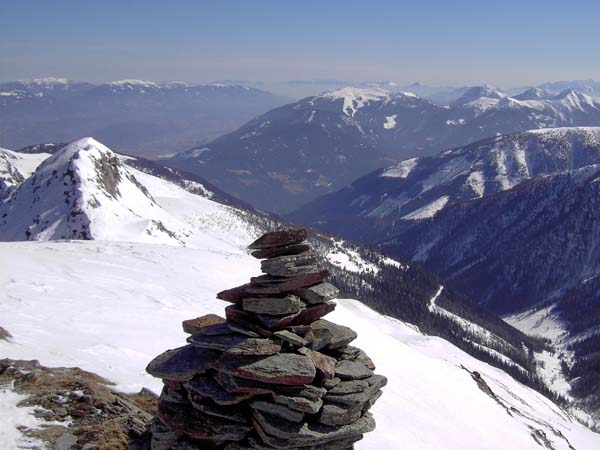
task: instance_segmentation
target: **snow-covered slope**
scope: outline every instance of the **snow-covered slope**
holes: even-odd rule
[[[282,226],[281,222],[231,202],[227,196],[201,180],[151,162],[118,155],[90,137],[67,145],[48,158],[31,177],[21,184],[0,207],[0,241],[36,240],[41,241],[73,238],[108,241],[127,241],[204,248],[217,236],[239,242],[250,242],[251,236]],[[432,315],[427,306],[438,285],[436,276],[420,268],[338,239],[314,234],[311,240],[322,262],[332,273],[341,289],[384,313],[421,326],[425,332],[443,337],[476,356],[511,372],[516,366],[527,369],[514,374],[522,381],[544,391],[535,374],[536,368],[527,361],[529,351],[539,351],[540,344],[472,305],[459,294],[446,289],[439,301],[465,320],[460,324]],[[464,322],[489,331],[474,334],[470,325],[465,329]]]
[[[0,354],[15,358],[36,358],[46,365],[78,365],[115,381],[119,389],[136,390],[143,386],[157,390],[160,383],[145,374],[144,368],[148,360],[164,349],[179,346],[184,337],[180,324],[182,320],[211,312],[221,312],[225,304],[213,298],[217,290],[242,282],[259,271],[259,262],[247,255],[238,239],[223,239],[208,232],[215,240],[198,249],[159,245],[98,242],[34,242],[0,243],[0,321],[13,335],[12,342],[0,341]],[[426,336],[404,323],[380,315],[353,300],[339,300],[337,310],[330,316],[337,322],[351,325],[360,334],[356,344],[366,349],[389,381],[383,396],[373,409],[379,427],[356,446],[357,450],[402,449],[541,449],[545,448],[591,450],[600,447],[600,436],[583,427],[568,413],[537,393],[516,382],[509,375],[469,356],[442,339]],[[2,420],[0,428],[12,425]]]
[[[378,170],[356,181],[350,186],[335,193],[318,199],[297,210],[289,216],[292,220],[360,240],[380,241],[413,226],[415,221],[433,216],[455,202],[475,199],[507,190],[530,178],[583,167],[600,163],[600,128],[594,127],[563,128],[535,130],[490,138],[471,144],[442,152],[436,156],[406,160],[382,170]]]

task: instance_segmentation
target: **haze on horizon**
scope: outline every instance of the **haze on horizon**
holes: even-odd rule
[[[298,79],[338,79],[353,82],[368,80],[390,80],[408,84],[416,81],[437,85],[459,85],[489,83],[499,86],[522,86],[566,79],[600,79],[600,60],[594,57],[600,50],[596,20],[600,11],[600,3],[582,0],[571,6],[556,0],[507,1],[501,2],[462,0],[454,2],[427,0],[417,2],[381,0],[369,2],[351,0],[324,2],[309,0],[300,2],[224,0],[217,2],[181,0],[177,3],[109,0],[100,2],[64,0],[50,2],[27,0],[12,2],[3,0],[1,10],[6,19],[0,29],[0,81],[53,76],[93,82],[131,78],[165,81],[209,82],[227,79],[260,81],[266,83]]]

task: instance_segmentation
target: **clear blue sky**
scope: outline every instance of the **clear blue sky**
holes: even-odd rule
[[[556,1],[552,0],[459,0],[377,1],[250,0],[242,1],[76,0],[0,0],[0,80],[49,76],[64,76],[78,80],[99,81],[126,78],[204,82],[221,79],[262,80],[270,81],[294,79],[333,78],[353,81],[390,79],[402,82],[422,81],[427,83],[521,85],[563,79],[600,78],[600,2],[593,0]]]

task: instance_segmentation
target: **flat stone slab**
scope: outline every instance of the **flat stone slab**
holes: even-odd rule
[[[282,276],[286,277],[305,272],[315,272],[317,269],[317,258],[312,252],[308,251],[297,255],[284,256],[263,260],[261,263],[261,270],[265,273],[272,276]]]
[[[249,399],[254,396],[254,394],[248,393],[231,393],[222,388],[221,385],[209,376],[199,376],[201,377],[196,377],[183,385],[191,395],[192,404],[195,400],[194,395],[200,396],[200,399],[196,399],[196,401],[207,398],[219,405],[235,405]]]
[[[201,396],[192,394],[190,398],[192,404],[195,409],[209,415],[244,424],[249,424],[248,418],[243,409],[236,405],[227,406],[216,404],[214,401],[203,398]]]
[[[226,322],[212,324],[199,328],[197,332],[192,334],[198,334],[208,336],[215,336],[231,334],[235,334],[233,330],[228,325]]]
[[[243,291],[236,291],[236,295],[242,295],[242,298],[255,295],[264,295],[283,294],[290,293],[298,289],[315,285],[320,283],[325,279],[330,276],[330,271],[323,269],[316,272],[301,274],[291,277],[285,278],[285,280],[277,283],[273,283],[262,285],[248,285],[241,290]],[[232,297],[231,293],[228,297]]]
[[[220,356],[221,352],[209,349],[188,345],[172,350],[168,350],[155,358],[148,364],[146,371],[151,375],[157,378],[178,381],[187,381],[196,375],[205,373]]]
[[[257,320],[261,325],[270,330],[280,330],[292,324],[299,315],[300,311],[299,312],[286,315],[282,315],[278,316],[262,314],[257,314],[256,317]]]
[[[356,339],[357,335],[355,331],[348,327],[333,323],[324,319],[320,319],[312,323],[313,348],[316,350],[325,349],[338,349],[346,346],[355,339]],[[310,335],[307,339],[311,339]]]
[[[267,233],[263,235],[250,244],[248,248],[252,250],[264,249],[274,247],[288,246],[302,243],[307,239],[308,235],[306,228],[289,228],[287,229],[279,230]]]
[[[286,395],[301,397],[314,400],[322,398],[326,394],[327,390],[323,388],[317,386],[311,385],[305,385],[301,386],[277,386],[277,391]]]
[[[251,449],[258,450],[271,450],[274,448],[292,450],[354,450],[353,444],[362,439],[362,434],[361,436],[338,440],[320,445],[300,446],[287,446],[284,440],[280,440],[274,437],[269,438],[272,445],[263,444],[263,442],[251,437],[247,438]],[[223,450],[248,450],[248,446],[237,446],[234,444],[229,444],[233,446],[228,446]]]
[[[292,245],[273,247],[254,251],[250,254],[254,257],[258,259],[271,258],[281,256],[294,255],[302,253],[310,249],[309,245],[305,244],[294,244]]]
[[[227,373],[218,371],[213,377],[215,380],[222,388],[231,393],[241,393],[264,394],[274,394],[274,385],[237,377]]]
[[[217,442],[224,441],[239,441],[245,438],[251,429],[249,426],[220,418],[208,415],[196,410],[192,407],[182,408],[181,405],[175,405],[164,402],[159,402],[158,413],[159,419],[168,427],[173,430],[183,432],[188,436],[195,439],[212,439]]]
[[[277,279],[267,282],[260,283],[256,281],[249,283],[230,289],[222,291],[217,294],[217,298],[226,301],[234,303],[241,303],[244,298],[260,295],[269,296],[267,295],[287,294],[299,289],[313,286],[322,282],[330,276],[330,272],[325,269],[314,272],[300,274],[290,277],[285,277],[281,280]]]
[[[280,404],[267,402],[262,400],[255,400],[250,403],[250,406],[254,409],[259,410],[292,422],[299,422],[303,420],[304,416],[303,412],[293,410],[284,406]]]
[[[331,426],[348,425],[358,420],[361,416],[362,412],[359,407],[332,403],[325,403],[320,411],[318,419],[320,423]]]
[[[232,334],[208,336],[200,333],[195,334],[187,338],[188,342],[195,346],[217,350],[231,354],[265,356],[276,354],[281,350],[281,344],[266,338],[253,338],[232,332]]]
[[[349,405],[365,405],[369,404],[370,400],[377,397],[377,392],[387,384],[387,380],[384,376],[378,375],[374,375],[364,380],[370,385],[362,391],[354,393],[345,393],[335,394],[330,391],[326,393],[324,397],[327,401]]]
[[[334,357],[339,360],[348,360],[360,362],[365,365],[372,370],[375,370],[375,365],[371,359],[362,349],[352,346],[348,345],[348,346],[333,350],[329,352]]]
[[[347,360],[343,360],[336,363],[335,372],[335,376],[343,380],[358,380],[368,378],[373,375],[373,371],[367,367],[363,363]]]
[[[310,304],[314,304],[323,303],[330,300],[335,299],[339,295],[339,291],[336,287],[329,283],[325,282],[308,288],[301,288],[293,293],[297,295],[302,298],[305,303]]]
[[[280,339],[285,342],[295,347],[303,347],[308,345],[309,341],[298,335],[290,331],[286,330],[282,330],[274,333],[273,336]]]
[[[243,310],[239,305],[231,305],[225,308],[225,311],[228,322],[235,324],[252,331],[264,337],[270,337],[273,333],[266,328],[256,323],[256,315]]]
[[[213,314],[210,314],[199,317],[183,321],[182,326],[185,333],[193,334],[197,332],[201,329],[207,326],[225,322],[225,319],[217,315]]]
[[[293,410],[310,414],[316,414],[321,408],[323,404],[323,400],[320,398],[314,399],[310,399],[303,397],[298,397],[286,395],[279,394],[275,393],[273,396],[274,402],[284,405]]]
[[[318,445],[345,439],[358,438],[367,432],[374,430],[375,426],[375,422],[372,416],[368,413],[366,413],[354,423],[347,425],[343,425],[334,427],[316,423],[295,423],[284,420],[260,411],[254,410],[252,417],[252,421],[262,440],[269,445],[273,445],[276,441],[270,440],[274,437],[288,441],[289,445],[304,446]]]
[[[251,337],[255,337],[257,338],[261,336],[257,333],[246,328],[239,324],[231,322],[226,323],[232,331]]]
[[[293,326],[286,327],[286,330],[303,337],[312,330],[312,326],[310,325],[291,325]]]
[[[328,390],[328,394],[339,395],[344,395],[357,393],[361,393],[368,389],[371,384],[369,382],[367,378],[362,380],[358,380],[342,381]]]
[[[328,302],[306,308],[300,311],[297,316],[293,321],[293,325],[310,325],[314,322],[333,311],[337,307],[336,303],[332,302]]]
[[[286,353],[263,357],[256,357],[234,356],[224,355],[213,363],[213,367],[217,370],[226,372],[237,377],[250,379],[267,383],[289,385],[300,385],[309,384],[314,380],[316,373],[315,367],[311,359],[305,356]]]
[[[245,311],[261,314],[274,315],[281,315],[297,313],[306,306],[299,297],[290,294],[283,297],[251,297],[243,299],[242,305]]]

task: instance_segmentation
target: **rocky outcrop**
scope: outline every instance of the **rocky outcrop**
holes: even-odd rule
[[[248,284],[221,292],[216,296],[233,304],[225,308],[225,319],[212,315],[184,321],[184,330],[190,334],[187,345],[164,353],[153,360],[146,368],[151,375],[163,379],[164,385],[152,427],[152,450],[216,448],[230,450],[249,449],[349,449],[368,432],[375,428],[375,421],[368,410],[379,397],[387,379],[374,373],[374,364],[362,350],[349,345],[358,335],[350,328],[327,321],[324,316],[335,309],[338,290],[327,282],[328,272],[317,267],[316,257],[305,243],[307,234],[305,229],[287,229],[267,233],[249,246],[253,256],[263,260],[261,265],[264,275],[252,278]]]
[[[141,450],[147,447],[148,437],[146,431],[156,411],[158,400],[155,394],[145,389],[134,395],[116,391],[112,382],[76,367],[44,367],[36,360],[29,361],[23,360],[0,359],[0,392],[12,391],[23,397],[17,406],[31,408],[35,421],[29,425],[18,426],[24,438],[39,441],[44,445],[34,447],[61,450],[97,450],[101,449],[122,450]],[[0,449],[16,448],[3,440],[4,435],[0,434]]]

